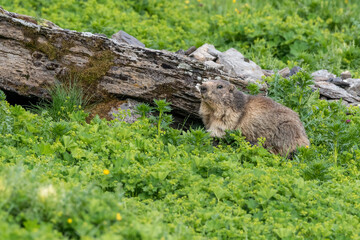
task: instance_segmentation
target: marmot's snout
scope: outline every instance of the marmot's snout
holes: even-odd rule
[[[203,99],[204,99],[208,97],[209,91],[208,86],[204,83],[200,84],[202,85],[197,86],[197,90],[200,92],[202,100]]]

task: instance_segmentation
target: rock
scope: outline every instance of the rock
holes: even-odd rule
[[[348,79],[352,77],[350,72],[348,71],[344,71],[346,72],[342,72],[341,75],[340,73],[341,79],[346,80],[344,79]]]
[[[236,49],[232,48],[220,54],[217,62],[223,65],[224,65],[224,71],[228,73],[233,76],[244,76],[247,81],[254,82],[261,79],[264,75],[262,69],[252,61],[247,59],[239,52]]]
[[[340,87],[345,88],[350,86],[350,84],[344,81],[339,77],[335,77],[337,78],[332,78],[327,81],[331,83],[332,83]]]
[[[346,82],[350,84],[350,87],[355,84],[356,84],[360,83],[360,79],[348,78],[349,79],[345,79],[344,82]]]
[[[296,66],[291,69],[290,71],[288,67],[287,67],[283,69],[278,72],[281,76],[287,78],[285,77],[289,77],[293,75],[294,75],[301,70],[301,68],[297,66]],[[265,76],[271,76],[275,74],[276,73],[272,70],[265,70],[263,69],[262,71]]]
[[[212,61],[207,61],[203,63],[208,67],[213,69],[217,69],[222,70],[224,66],[220,64],[216,63]]]
[[[116,108],[113,107],[108,114],[111,120],[112,119],[116,119],[129,123],[133,123],[140,117],[142,117],[140,115],[136,113],[136,105],[142,103],[132,99],[126,99],[126,101],[127,102],[123,103]]]
[[[290,76],[290,70],[287,66],[286,68],[282,69],[278,72],[281,76],[285,78]]]
[[[349,78],[343,81],[346,82],[350,85],[347,89],[347,91],[358,96],[360,96],[360,79],[355,79]]]
[[[353,103],[348,104],[352,106],[360,107],[360,102],[357,102]]]
[[[349,103],[345,101],[342,101],[343,104],[348,107],[351,106],[360,107],[360,102],[355,102]]]
[[[298,66],[294,66],[290,71],[290,75],[289,76],[295,75],[297,73],[302,70],[302,68]]]
[[[216,50],[214,46],[209,44],[204,44],[195,51],[188,56],[193,57],[198,60],[203,62],[208,61],[214,61],[221,52],[217,50]]]
[[[274,71],[272,70],[266,70],[262,69],[263,74],[267,77],[270,76],[274,75]]]
[[[350,94],[354,96],[360,96],[359,92],[359,88],[355,89],[354,90],[352,89],[347,89],[346,91]]]
[[[197,48],[195,46],[191,46],[190,48],[185,51],[185,55],[189,55],[195,51],[196,51]]]
[[[315,82],[320,81],[327,81],[332,78],[334,78],[337,76],[331,73],[326,70],[319,70],[317,71],[312,73],[311,75],[314,79]]]
[[[100,33],[97,33],[93,34],[101,37],[106,37],[106,38],[108,37],[104,34]]]
[[[217,58],[222,52],[221,52],[214,47],[213,45],[209,45],[208,52],[209,54]]]
[[[360,101],[360,98],[352,95],[342,88],[339,87],[331,83],[322,81],[317,81],[319,82],[315,82],[314,88],[319,89],[320,95],[321,95],[334,100],[338,99],[342,99],[350,103],[352,103]]]
[[[112,39],[119,43],[124,43],[129,45],[141,47],[145,47],[145,44],[144,44],[134,37],[121,30],[121,31],[118,32],[111,37]]]
[[[185,55],[185,51],[182,49],[180,49],[174,53],[181,55]]]

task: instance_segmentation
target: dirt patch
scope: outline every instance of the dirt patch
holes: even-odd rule
[[[109,114],[112,108],[117,108],[122,104],[127,102],[126,100],[110,99],[108,101],[99,103],[95,105],[89,109],[90,113],[89,117],[86,119],[89,121],[95,117],[97,115],[99,115],[100,118],[104,118],[108,120],[112,120],[111,116]]]

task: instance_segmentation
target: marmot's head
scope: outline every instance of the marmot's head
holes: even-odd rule
[[[198,88],[200,92],[202,100],[203,101],[211,105],[230,105],[233,99],[233,93],[236,89],[236,87],[232,84],[226,81],[221,80],[218,80],[214,81],[210,81],[202,83]]]

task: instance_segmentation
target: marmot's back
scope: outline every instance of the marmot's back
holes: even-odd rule
[[[212,136],[222,137],[225,133],[225,130],[232,130],[239,129],[249,142],[257,142],[258,137],[266,137],[265,147],[274,153],[283,155],[284,156],[296,150],[296,146],[304,146],[309,145],[309,141],[307,137],[302,123],[299,118],[298,114],[286,107],[276,102],[269,98],[260,96],[249,96],[239,91],[231,84],[225,81],[217,80],[219,81],[210,81],[202,84],[200,88],[202,100],[199,112],[208,131],[210,131]]]
[[[269,98],[260,96],[248,96],[248,100],[245,106],[245,114],[237,127],[247,139],[249,142],[256,142],[259,137],[266,137],[265,146],[267,148],[272,152],[277,154],[286,155],[296,150],[296,146],[305,146],[310,144],[302,123],[297,113],[290,109],[276,102]]]

